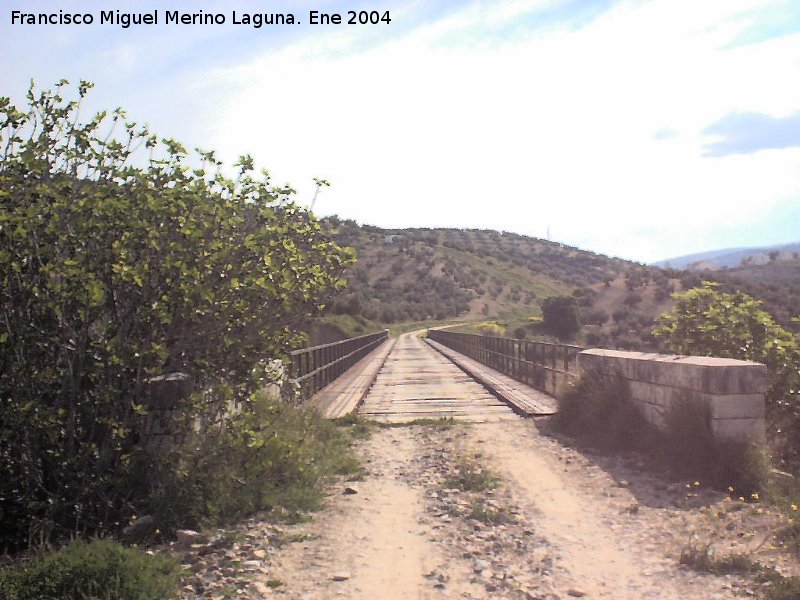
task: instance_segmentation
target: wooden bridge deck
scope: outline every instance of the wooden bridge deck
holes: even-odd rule
[[[550,396],[472,359],[428,338],[427,343],[462,369],[477,381],[511,406],[514,411],[524,416],[536,416],[551,415],[557,412],[557,402]]]
[[[413,332],[385,342],[309,400],[326,418],[338,418],[358,409],[359,413],[370,419],[389,422],[406,422],[417,419],[446,417],[477,422],[496,421],[516,418],[515,412],[523,416],[547,415],[555,413],[556,403],[551,397],[431,340],[422,340]]]
[[[345,373],[315,395],[308,401],[315,407],[327,418],[336,418],[344,416],[355,410],[358,405],[368,392],[378,372],[394,346],[395,340],[387,340],[373,351],[359,361]]]
[[[445,417],[480,422],[518,418],[510,408],[445,357],[426,344],[415,334],[405,334],[399,338],[380,370],[373,385],[359,409],[359,413],[371,419],[389,422],[406,422],[416,419]]]

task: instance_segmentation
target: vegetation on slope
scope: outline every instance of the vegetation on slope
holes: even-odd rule
[[[749,271],[731,270],[700,274],[693,272],[658,268],[604,256],[555,243],[505,232],[482,230],[436,229],[383,229],[328,216],[324,221],[340,244],[354,247],[358,262],[347,271],[348,287],[335,298],[327,314],[330,321],[347,316],[361,320],[360,328],[376,329],[414,322],[457,320],[474,323],[490,320],[497,323],[499,335],[563,339],[563,335],[539,325],[543,305],[548,298],[574,296],[581,328],[568,339],[581,345],[657,351],[661,346],[651,332],[656,317],[673,306],[672,294],[699,286],[704,277],[719,281],[726,292],[741,289],[764,301],[767,309],[781,326],[796,332],[800,325],[791,321],[800,302],[800,275],[789,264],[752,266]]]
[[[330,217],[325,219],[339,244],[355,248],[358,260],[347,272],[348,288],[336,297],[331,307],[331,313],[356,315],[384,324],[458,317],[473,320],[494,316],[523,316],[541,313],[540,304],[547,297],[570,293],[573,288],[601,284],[618,276],[629,263],[549,242],[514,234],[483,230],[437,229],[387,230]]]

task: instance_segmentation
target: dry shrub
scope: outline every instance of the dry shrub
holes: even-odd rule
[[[677,400],[665,414],[665,427],[658,450],[661,459],[679,476],[701,480],[719,489],[734,488],[738,494],[748,496],[753,492],[763,490],[768,484],[770,476],[770,465],[769,458],[763,447],[751,443],[718,438],[714,433],[710,406],[706,402],[684,397]]]
[[[559,411],[554,418],[554,427],[579,439],[581,442],[606,451],[629,451],[643,449],[652,429],[633,402],[627,381],[620,375],[604,376],[596,372],[586,372],[559,398]]]

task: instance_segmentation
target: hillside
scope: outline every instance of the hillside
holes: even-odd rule
[[[543,299],[551,296],[574,295],[578,300],[582,329],[574,341],[580,344],[633,349],[657,349],[657,344],[650,334],[655,317],[672,306],[671,293],[699,285],[704,278],[719,281],[725,290],[740,289],[764,301],[766,307],[782,325],[796,329],[798,324],[791,321],[800,307],[800,263],[783,261],[704,273],[658,268],[606,256],[548,241],[510,233],[484,230],[436,229],[385,229],[330,217],[324,220],[339,243],[356,249],[358,263],[347,272],[348,287],[331,300],[327,318],[316,329],[312,341],[319,343],[386,327],[399,328],[458,320],[475,323],[490,320],[498,323],[504,336],[542,337],[537,325]]]
[[[723,268],[734,268],[744,265],[764,265],[772,262],[797,260],[800,249],[800,242],[787,244],[766,247],[730,248],[686,255],[656,262],[654,266],[679,269],[686,269],[699,271],[710,270],[717,270]]]
[[[593,285],[615,277],[625,269],[626,262],[533,238],[487,230],[427,229],[386,230],[369,226],[359,227],[347,221],[339,223],[337,240],[356,249],[359,263],[349,273],[350,289],[335,302],[335,312],[357,312],[368,318],[389,323],[406,320],[440,319],[457,316],[472,319],[535,313],[541,298],[568,293],[577,287]]]
[[[326,325],[338,325],[351,333],[360,333],[376,327],[407,322],[423,322],[459,319],[469,321],[498,320],[504,324],[507,335],[532,337],[536,328],[528,319],[541,316],[541,301],[550,296],[578,294],[585,326],[578,340],[590,343],[620,341],[627,347],[639,346],[643,337],[649,339],[649,325],[655,316],[670,306],[670,292],[680,288],[679,280],[665,276],[657,269],[544,240],[503,232],[483,230],[435,229],[383,229],[334,218],[325,219],[339,243],[356,248],[357,264],[348,271],[348,288],[333,300]]]
[[[800,333],[800,323],[792,319],[800,315],[800,259],[770,262],[766,264],[751,264],[731,269],[724,269],[711,275],[704,273],[694,279],[710,279],[720,282],[726,290],[739,289],[762,301],[766,310],[772,314],[777,322],[787,329]]]

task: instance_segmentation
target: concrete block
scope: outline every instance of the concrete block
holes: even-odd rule
[[[659,405],[665,410],[669,410],[673,406],[682,402],[706,403],[709,407],[713,418],[765,418],[765,402],[763,394],[710,394],[679,389],[638,381],[630,381],[629,386],[631,390],[632,397],[638,401]]]
[[[728,394],[726,395],[701,395],[700,399],[708,402],[711,412],[712,418],[717,419],[765,419],[766,413],[765,399],[763,394]]]
[[[594,370],[605,375],[621,374],[628,382],[632,397],[648,421],[658,427],[665,426],[665,415],[671,410],[681,407],[683,403],[695,403],[708,406],[715,434],[726,439],[762,441],[765,437],[765,416],[766,366],[757,363],[713,357],[691,357],[599,349],[582,351],[578,356],[578,365],[581,370]]]
[[[578,357],[578,364],[581,369],[594,369],[605,374],[619,372],[627,379],[647,382],[709,393],[730,394],[763,393],[767,386],[766,366],[758,363],[733,359],[710,357],[695,357],[596,349],[581,351]]]
[[[763,442],[766,437],[766,429],[764,419],[712,419],[712,428],[716,436],[721,439],[756,442]]]
[[[639,409],[646,420],[651,424],[661,429],[665,426],[664,415],[664,410],[662,406],[645,402],[636,402],[636,405]]]
[[[676,394],[675,389],[673,388],[642,381],[630,380],[628,383],[632,397],[640,401],[664,406],[668,406],[672,401]]]

